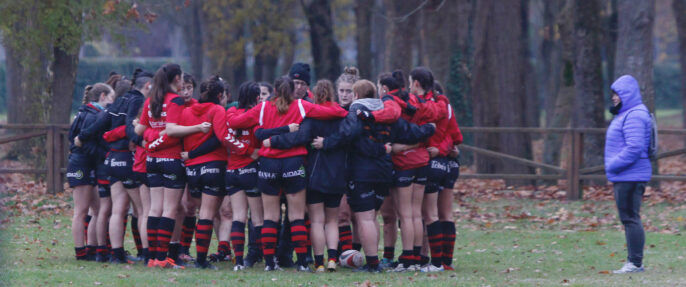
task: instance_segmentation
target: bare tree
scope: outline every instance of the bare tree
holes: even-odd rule
[[[461,20],[458,15],[459,1],[454,1],[432,0],[422,9],[421,16],[422,21],[421,25],[423,38],[423,56],[426,56],[426,62],[434,74],[434,78],[442,83],[447,83],[450,66],[450,59],[457,48],[459,36],[458,35],[460,29],[466,29],[467,27],[459,27],[457,22]]]
[[[525,87],[522,83],[524,79],[524,69],[522,47],[522,28],[521,1],[504,1],[486,0],[476,3],[476,21],[474,28],[474,66],[473,91],[474,121],[477,126],[521,127],[526,125]],[[509,154],[526,158],[531,158],[531,141],[528,135],[520,133],[512,133],[499,135],[479,135],[476,139],[476,144],[481,147],[500,151]],[[509,162],[499,162],[478,157],[477,162],[479,172],[502,171],[508,173],[522,173],[531,172],[531,169]]]
[[[387,12],[388,26],[386,35],[385,68],[387,70],[401,69],[407,74],[412,67],[413,61],[413,50],[417,21],[417,9],[421,3],[417,0],[408,0],[402,1],[388,0],[384,0],[385,7]]]
[[[686,0],[673,0],[672,6],[677,26],[677,28],[679,43],[681,74],[681,89],[683,110],[686,111]],[[683,112],[682,127],[686,128],[686,112]]]
[[[372,28],[371,24],[372,18],[372,9],[374,5],[374,1],[364,0],[356,0],[355,3],[356,30],[357,60],[357,68],[360,70],[360,77],[370,79],[372,76]]]
[[[334,79],[341,74],[340,55],[340,50],[336,41],[334,33],[330,1],[326,0],[300,0],[309,24],[312,56],[314,61],[314,73],[318,79]]]

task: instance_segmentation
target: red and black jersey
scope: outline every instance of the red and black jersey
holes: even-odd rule
[[[235,129],[229,128],[226,133],[222,142],[229,147],[230,151],[229,156],[229,160],[227,168],[229,170],[233,170],[244,167],[252,163],[254,160],[251,156],[255,150],[261,148],[261,143],[255,136],[255,131],[258,127],[256,126],[240,129]],[[237,116],[242,114],[249,110],[243,109],[239,109],[236,107],[231,107],[226,112],[226,118]]]
[[[290,105],[286,113],[281,114],[273,101],[266,101],[239,115],[233,114],[227,114],[227,120],[228,128],[235,129],[251,128],[255,126],[268,129],[284,126],[293,123],[300,123],[307,117],[318,119],[326,120],[345,117],[348,112],[336,104],[330,107],[318,105],[302,100],[294,100]],[[259,154],[262,156],[270,158],[282,158],[306,155],[308,150],[303,146],[298,146],[289,149],[261,148]]]
[[[150,109],[150,98],[146,99],[140,120],[140,124],[156,131],[159,133],[165,129],[167,123],[171,123],[178,124],[180,119],[181,114],[185,106],[185,102],[181,97],[174,93],[167,93],[164,98],[162,110],[161,114],[159,118],[154,118]],[[182,146],[180,141],[177,137],[174,143],[163,148],[157,149],[155,147],[163,144],[165,142],[160,142],[165,137],[162,137],[152,142],[148,142],[148,156],[155,158],[163,158],[180,159],[180,153],[182,150]],[[170,139],[175,139],[172,137],[167,137]]]
[[[205,133],[199,132],[188,135],[183,138],[183,143],[184,151],[190,151],[197,148],[211,137],[222,138],[225,130],[225,111],[220,105],[212,103],[197,103],[183,110],[180,122],[179,124],[183,126],[191,126],[207,122],[212,123],[212,128],[210,132]],[[226,149],[221,145],[209,153],[190,159],[185,162],[186,165],[194,165],[214,161],[226,161],[228,156]]]

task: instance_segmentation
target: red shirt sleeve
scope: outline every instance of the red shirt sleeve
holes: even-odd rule
[[[305,112],[305,117],[323,120],[329,120],[338,118],[342,118],[347,116],[347,111],[339,106],[337,103],[333,103],[333,104],[327,107],[327,106],[313,104],[309,102],[301,100],[298,100],[298,108],[302,108]]]
[[[172,97],[166,107],[166,118],[165,122],[168,123],[178,124],[180,121],[182,112],[185,107],[185,103],[181,97],[175,94],[170,93],[166,95]]]
[[[261,104],[259,104],[244,113],[240,114],[236,113],[230,109],[226,114],[226,123],[228,127],[236,129],[245,128],[249,128],[259,124],[260,111],[261,111],[263,107],[266,108],[266,105],[270,102],[264,102]]]
[[[149,115],[149,108],[150,100],[149,98],[144,102],[142,111],[141,116],[139,121],[141,125],[147,126],[150,127],[148,113]]]
[[[103,139],[107,142],[114,142],[118,140],[126,138],[126,125],[123,125],[104,133],[103,135]]]
[[[427,101],[423,103],[417,103],[418,112],[418,118],[423,122],[434,122],[434,123],[439,121],[447,116],[447,106],[445,101],[436,101],[438,102],[431,101]]]
[[[383,109],[371,112],[374,116],[375,122],[379,123],[390,124],[396,122],[400,118],[402,111],[400,105],[391,99],[391,100],[383,100],[384,107]]]

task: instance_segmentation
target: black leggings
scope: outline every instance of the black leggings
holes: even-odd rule
[[[640,216],[640,208],[646,185],[646,182],[616,182],[613,186],[616,203],[618,210],[620,219],[625,229],[625,234],[628,252],[628,260],[637,266],[642,266],[643,252],[645,241],[645,235]]]

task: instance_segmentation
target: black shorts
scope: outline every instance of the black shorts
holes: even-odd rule
[[[245,191],[247,196],[254,197],[259,197],[260,193],[257,191],[258,171],[258,162],[254,162],[242,168],[226,170],[225,182],[227,191],[230,196],[241,190]]]
[[[293,194],[305,189],[307,185],[307,181],[304,163],[304,157],[298,155],[297,157],[279,158],[271,158],[261,157],[259,161],[258,182],[258,189],[261,193],[269,195],[277,196],[282,189],[285,194]]]
[[[427,182],[427,178],[429,166],[425,166],[407,170],[394,170],[393,173],[394,187],[407,187],[414,183],[425,185]]]
[[[144,185],[149,186],[147,177],[147,173],[141,172],[135,172],[135,171],[133,172],[134,176],[133,175],[134,179],[139,185]]]
[[[146,164],[147,174],[147,178],[150,188],[161,187],[172,189],[184,189],[186,184],[186,172],[184,164],[180,159],[162,158],[157,158],[147,157]]]
[[[348,203],[353,212],[363,212],[371,210],[379,210],[386,196],[389,194],[390,184],[385,182],[381,183],[361,182],[353,182],[350,186],[350,191],[348,195]]]
[[[108,163],[107,159],[102,159],[102,158],[97,161],[96,167],[96,180],[98,192],[100,198],[106,198],[111,196],[110,187],[110,183],[108,173],[108,169],[107,165]]]
[[[455,188],[454,187],[454,186],[456,182],[459,177],[459,172],[460,174],[459,167],[460,167],[459,162],[456,158],[447,158],[447,160],[449,171],[447,176],[446,177],[444,188],[449,189]]]
[[[306,202],[308,205],[313,204],[324,203],[325,208],[339,208],[340,204],[343,194],[331,193],[325,193],[311,189],[307,189],[306,198]]]
[[[449,166],[447,158],[443,157],[436,157],[431,159],[428,165],[429,169],[425,191],[425,193],[435,193],[441,191],[448,183]]]
[[[96,168],[97,164],[95,158],[87,155],[76,153],[71,153],[69,156],[66,176],[70,187],[73,188],[79,186],[87,185],[94,186],[96,185]]]
[[[108,162],[108,174],[109,174],[111,183],[115,183],[120,180],[125,188],[137,188],[140,184],[135,181],[132,170],[134,158],[134,154],[129,151],[109,151],[106,161]]]
[[[200,198],[203,193],[213,196],[218,196],[222,197],[226,195],[226,192],[224,184],[226,165],[226,161],[211,161],[186,167],[189,193],[194,198]]]

